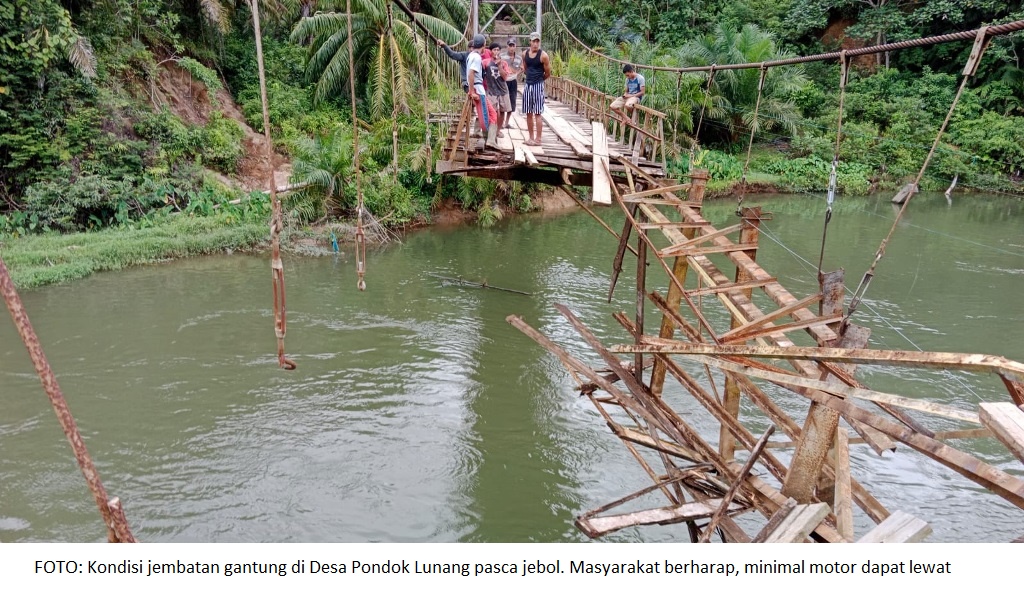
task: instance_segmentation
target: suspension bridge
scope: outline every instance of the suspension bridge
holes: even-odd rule
[[[796,297],[757,262],[762,223],[771,217],[759,207],[744,205],[750,141],[733,224],[710,222],[702,212],[708,172],[692,169],[685,181],[666,179],[666,155],[677,150],[666,140],[666,114],[639,105],[625,120],[609,110],[610,96],[567,79],[550,78],[542,145],[525,144],[523,117],[515,114],[504,138],[491,146],[471,136],[472,108],[468,100],[447,136],[436,170],[443,174],[538,182],[560,186],[597,219],[615,240],[607,294],[611,299],[628,256],[635,256],[635,314],[614,313],[626,342],[607,346],[566,305],[555,306],[599,358],[595,365],[556,343],[518,316],[508,316],[509,323],[559,358],[597,412],[650,479],[650,484],[579,515],[575,525],[592,539],[632,526],[684,524],[693,542],[707,542],[716,536],[731,542],[919,542],[931,532],[929,522],[882,504],[851,472],[850,445],[865,443],[879,455],[904,444],[1019,508],[1024,508],[1024,479],[949,444],[948,440],[993,437],[1024,462],[1024,364],[993,355],[869,349],[870,330],[853,320],[899,220],[911,202],[960,97],[993,37],[1024,30],[1024,21],[943,36],[765,63],[681,68],[636,65],[645,70],[707,73],[705,92],[710,90],[716,71],[759,68],[762,86],[767,69],[809,61],[837,61],[840,69],[840,114],[821,252],[824,256],[842,134],[842,105],[849,62],[854,56],[964,40],[974,42],[956,98],[915,181],[901,192],[904,205],[855,291],[847,299],[844,270],[824,272],[818,262],[818,293]],[[1006,400],[978,404],[974,410],[871,389],[855,377],[858,364],[887,368],[927,368],[994,375],[1006,388]],[[92,490],[113,541],[134,541],[118,500],[108,499],[4,266],[0,260],[0,288]],[[284,356],[285,321],[283,267],[276,239],[282,225],[279,203],[272,192],[272,267],[279,365],[294,370],[295,363]],[[542,0],[473,0],[469,30],[478,34],[480,2],[499,4],[530,28],[541,29]],[[704,438],[664,391],[669,383],[718,422],[718,438]],[[617,205],[624,222],[618,231],[589,209],[590,202]],[[739,418],[744,400],[768,427],[758,435]],[[779,388],[806,401],[800,413],[785,409],[773,397]],[[365,238],[356,234],[359,289],[365,289]],[[854,536],[854,506],[876,525],[866,534]],[[649,288],[648,268],[662,271],[670,283],[664,292]],[[755,531],[735,517],[754,511],[764,517]],[[392,0],[428,37],[432,37],[401,0]],[[536,12],[533,26],[515,8],[531,5]],[[635,508],[636,501],[659,497],[662,506]],[[574,189],[591,186],[589,201]],[[706,93],[695,138],[705,117]],[[364,213],[360,189],[359,232]],[[258,12],[252,4],[259,45]],[[729,320],[727,330],[710,322]],[[554,1],[547,2],[563,26]]]

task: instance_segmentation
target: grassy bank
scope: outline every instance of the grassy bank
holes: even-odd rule
[[[224,216],[182,216],[165,218],[143,229],[108,229],[88,233],[31,235],[0,240],[0,254],[8,266],[17,288],[30,288],[82,278],[94,272],[119,269],[177,258],[209,254],[227,250],[252,248],[266,241],[269,231],[265,222],[240,221]]]

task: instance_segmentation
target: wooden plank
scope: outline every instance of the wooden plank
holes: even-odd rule
[[[703,462],[703,458],[690,449],[676,443],[662,439],[656,440],[648,434],[635,428],[622,426],[617,426],[613,430],[618,437],[624,440],[681,458],[694,463],[699,463]]]
[[[751,487],[773,504],[769,511],[774,515],[779,510],[785,508],[790,499],[782,494],[775,488],[763,480],[758,476],[748,476],[747,481]],[[826,542],[833,543],[842,543],[846,541],[825,521],[823,520],[811,531]],[[734,471],[738,470],[739,465],[730,465],[731,469]]]
[[[671,507],[654,508],[627,514],[585,518],[581,516],[575,520],[576,526],[590,538],[596,538],[627,527],[642,525],[661,525],[706,518],[712,516],[715,511],[723,502],[719,499],[713,499],[706,502],[693,502]],[[729,511],[733,512],[743,510],[740,505],[729,505]]]
[[[526,162],[525,153],[523,149],[523,141],[513,141],[514,160],[516,164],[522,164]]]
[[[499,132],[502,136],[495,139],[496,144],[499,149],[506,153],[514,151],[511,136],[508,131],[503,130]]]
[[[623,203],[642,204],[650,206],[666,205],[679,208],[684,206],[689,207],[699,207],[689,202],[684,202],[680,200],[668,197],[666,198],[652,198],[628,199],[623,199]]]
[[[713,233],[696,236],[692,239],[675,244],[662,250],[662,253],[667,255],[671,252],[689,247],[698,245],[707,241],[727,235],[742,229],[744,225],[739,224],[720,229]],[[741,283],[746,281],[740,281]]]
[[[920,542],[932,532],[929,524],[905,512],[898,511],[893,513],[885,520],[862,537],[856,543],[911,543]]]
[[[689,183],[675,185],[655,188],[623,195],[625,201],[669,193],[673,193],[677,191],[689,190],[691,184]]]
[[[834,484],[834,501],[837,531],[850,543],[854,540],[851,482],[851,474],[849,456],[848,436],[845,429],[837,427],[834,453],[835,457],[833,469],[835,473]]]
[[[1011,403],[983,403],[979,405],[980,422],[992,432],[997,439],[1009,448],[1009,449],[1019,460],[1024,461],[1024,411]]]
[[[794,499],[788,498],[769,520],[765,527],[752,539],[751,543],[764,543],[765,539],[780,526],[798,505]]]
[[[725,506],[731,503],[736,493],[750,472],[764,448],[768,440],[775,430],[774,425],[770,425],[758,441],[752,448],[748,459],[738,474],[736,479],[722,498],[722,504],[715,511],[711,519],[699,539],[699,543],[704,543],[709,541],[717,526],[721,518],[725,513]]]
[[[777,281],[773,276],[772,278],[761,280],[754,280],[738,283],[731,283],[707,287],[685,291],[689,297],[732,292],[736,290],[750,289],[760,287],[770,282]]]
[[[543,121],[548,124],[548,130],[552,131],[562,142],[571,147],[578,157],[586,158],[592,157],[592,153],[581,143],[574,137],[568,127],[567,123],[558,116],[545,111],[542,115]]]
[[[639,223],[639,228],[643,230],[672,228],[677,229],[691,229],[700,228],[709,225],[710,223],[706,221],[694,222],[647,222]]]
[[[611,183],[609,168],[609,162],[607,150],[607,140],[601,127],[595,126],[593,142],[593,192],[592,196],[593,202],[606,205],[611,205]]]
[[[804,541],[813,530],[823,521],[830,511],[829,506],[823,502],[805,505],[799,505],[764,539],[764,543],[796,543]]]
[[[851,387],[842,383],[823,381],[796,375],[789,375],[766,369],[701,355],[689,355],[689,359],[707,365],[747,376],[765,379],[786,388],[796,388],[817,390],[827,394],[848,399],[855,398],[881,404],[887,404],[978,424],[978,417],[969,411],[933,402],[865,389]],[[650,337],[644,337],[643,341],[649,341],[653,344],[639,346],[631,345],[612,345],[609,350],[618,353],[673,353],[678,343]]]
[[[842,321],[843,315],[839,315],[825,316],[776,325],[758,328],[739,335],[731,336],[727,339],[722,341],[729,344],[743,343],[749,340],[756,339],[777,334],[786,333],[811,327],[823,324],[834,324]]]
[[[691,247],[670,251],[671,248],[658,252],[658,255],[663,258],[666,257],[691,256],[739,252],[749,251],[757,248],[757,244],[733,244],[729,246],[719,247],[714,246],[708,247]]]
[[[527,146],[524,142],[520,147],[522,150],[525,158],[528,165],[535,165],[540,164],[534,154],[534,149],[537,149],[533,146]]]
[[[802,300],[793,302],[759,318],[750,321],[723,334],[720,340],[724,340],[731,337],[736,337],[747,331],[759,328],[777,319],[791,314],[821,300],[821,295],[817,294],[805,298]]]

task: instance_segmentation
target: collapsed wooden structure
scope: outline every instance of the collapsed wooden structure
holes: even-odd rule
[[[861,542],[918,541],[931,532],[928,523],[905,513],[891,512],[850,474],[849,444],[864,442],[880,454],[903,443],[1024,509],[1024,481],[943,442],[951,439],[993,436],[1024,461],[1024,364],[989,355],[867,350],[870,330],[850,322],[844,306],[843,270],[820,275],[820,293],[798,299],[756,262],[761,221],[769,217],[757,207],[740,208],[741,223],[719,229],[701,215],[707,172],[692,172],[689,184],[666,184],[613,150],[609,154],[627,180],[607,183],[626,221],[619,237],[610,280],[614,290],[627,250],[637,256],[635,317],[614,314],[631,343],[606,346],[564,305],[555,306],[602,359],[595,367],[552,342],[516,315],[509,322],[558,357],[614,433],[651,479],[651,485],[577,517],[576,526],[592,539],[629,526],[686,523],[693,542],[709,541],[715,531],[731,542],[854,541],[853,505],[878,525]],[[977,413],[930,401],[871,390],[854,377],[857,364],[986,372],[999,376],[1008,391],[1008,402],[981,404]],[[718,439],[704,439],[663,391],[671,380],[719,423]],[[807,400],[804,417],[784,410],[764,388],[767,383]],[[745,397],[771,425],[760,437],[740,419],[740,403]],[[733,518],[748,511],[759,511],[769,522],[752,538]],[[648,288],[647,267],[663,269],[670,283],[665,295]],[[663,495],[665,506],[630,510],[627,504],[644,495]],[[941,429],[930,429],[909,413],[922,412],[951,423]],[[709,258],[713,253],[727,256],[736,273],[730,277]],[[714,306],[729,319],[729,329],[715,329],[711,323]],[[755,292],[763,294],[778,308],[765,312],[753,301]],[[796,332],[808,335],[814,346],[801,346],[789,337]],[[716,375],[724,378],[723,388],[716,387]],[[878,408],[872,411],[856,403],[865,402]],[[776,429],[786,440],[771,438]],[[696,283],[687,287],[688,274]]]

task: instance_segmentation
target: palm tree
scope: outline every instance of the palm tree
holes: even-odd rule
[[[400,10],[395,12],[392,20],[394,27],[389,27],[389,0],[353,0],[352,27],[357,81],[365,81],[369,92],[371,117],[375,120],[384,116],[395,103],[407,113],[416,93],[412,75],[422,66],[428,80],[419,84],[426,85],[435,77],[440,64],[436,51],[422,52],[423,36]],[[317,80],[314,98],[318,102],[347,90],[349,73],[348,34],[348,14],[340,12],[320,13],[301,19],[292,31],[291,38],[297,42],[312,39],[306,74]],[[435,36],[453,45],[463,34],[453,25],[437,17],[415,12],[417,20]],[[449,15],[454,9],[451,4],[458,5],[466,0],[442,0],[434,3],[447,5]]]
[[[737,142],[743,131],[781,128],[795,135],[799,112],[794,103],[785,99],[787,95],[804,87],[808,82],[800,66],[771,67],[767,73],[760,106],[756,122],[754,116],[760,72],[757,68],[738,70],[720,70],[716,72],[711,92],[711,101],[705,118],[726,120],[732,142]],[[760,30],[756,25],[748,24],[738,31],[719,24],[713,33],[686,44],[680,51],[680,58],[685,66],[701,66],[767,62],[788,57],[777,49],[771,34]]]
[[[293,154],[294,158],[291,182],[296,191],[288,195],[285,205],[296,216],[305,221],[312,221],[318,218],[352,208],[355,204],[354,171],[352,129],[348,127],[339,127],[328,133],[319,135],[312,139],[301,137],[294,142]]]
[[[543,44],[549,51],[564,52],[568,50],[574,50],[581,49],[578,45],[570,36],[567,30],[572,32],[576,37],[589,46],[593,47],[602,44],[602,33],[599,20],[599,13],[590,0],[558,0],[554,7],[558,12],[551,10],[544,13],[542,17],[542,25],[545,30]],[[566,24],[564,28],[558,19],[559,15]]]

